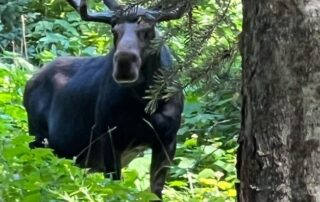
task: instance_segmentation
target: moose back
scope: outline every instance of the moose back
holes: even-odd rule
[[[176,133],[179,128],[183,106],[183,97],[182,92],[177,93],[167,101],[160,101],[155,112],[151,115],[144,112],[147,102],[143,97],[146,90],[153,82],[153,76],[158,69],[170,66],[172,62],[169,49],[165,46],[160,47],[158,51],[150,51],[151,41],[158,36],[155,26],[157,22],[180,18],[186,7],[181,6],[172,10],[161,11],[138,8],[127,8],[120,5],[115,1],[103,1],[111,12],[88,14],[86,1],[67,0],[79,12],[83,20],[103,22],[111,25],[114,39],[114,47],[107,56],[93,57],[61,57],[47,65],[28,81],[24,95],[24,105],[28,114],[29,133],[35,136],[35,140],[30,147],[44,147],[44,140],[48,139],[49,145],[58,156],[69,158],[78,157],[77,161],[80,165],[112,175],[113,179],[120,179],[121,165],[125,154],[133,155],[146,147],[152,148],[151,177],[151,190],[161,198],[161,192],[163,188],[168,168],[174,156],[176,145]]]

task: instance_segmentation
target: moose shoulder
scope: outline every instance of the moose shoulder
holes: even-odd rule
[[[45,138],[58,156],[70,158],[77,156],[77,160],[80,165],[110,174],[115,179],[120,179],[121,163],[123,155],[147,147],[152,148],[151,177],[151,190],[160,197],[168,167],[174,156],[176,145],[176,134],[179,127],[183,105],[183,99],[182,92],[176,94],[168,101],[160,101],[156,110],[153,114],[144,113],[147,101],[142,98],[150,85],[152,85],[155,72],[171,65],[170,50],[165,46],[161,47],[156,51],[151,51],[151,42],[157,35],[155,28],[156,22],[180,18],[185,9],[185,5],[172,10],[160,11],[137,8],[126,8],[113,1],[104,0],[105,5],[114,12],[106,13],[88,14],[86,1],[67,0],[78,11],[84,20],[111,23],[114,37],[114,47],[107,56],[83,58],[75,57],[59,58],[46,66],[41,71],[28,81],[24,96],[24,105],[28,113],[29,133],[35,136],[35,140],[30,147],[43,147]]]

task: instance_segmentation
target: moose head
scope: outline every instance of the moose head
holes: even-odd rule
[[[111,25],[114,39],[115,52],[113,56],[113,72],[112,74],[114,81],[120,84],[130,84],[135,82],[139,77],[139,73],[142,65],[145,59],[150,53],[149,48],[152,40],[157,36],[155,28],[155,24],[162,21],[166,21],[181,18],[187,7],[184,1],[178,5],[167,5],[168,9],[146,9],[135,6],[125,6],[121,5],[115,0],[104,0],[104,4],[109,8],[109,11],[101,13],[89,13],[86,0],[67,0],[71,6],[75,8],[80,14],[82,19],[86,21],[92,21],[105,23]]]

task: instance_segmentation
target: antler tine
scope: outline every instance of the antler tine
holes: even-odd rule
[[[103,0],[105,5],[111,10],[114,11],[116,11],[122,8],[122,6],[116,1],[118,0]]]
[[[180,3],[172,9],[170,10],[148,10],[148,13],[154,17],[157,22],[166,21],[177,19],[181,18],[188,9],[189,7],[190,9],[190,5],[188,0],[182,0],[184,1],[180,1]]]
[[[106,23],[111,24],[112,20],[112,19],[114,16],[114,14],[110,13],[111,12],[89,14],[88,11],[88,7],[86,1],[87,0],[67,0],[67,1],[73,8],[77,10],[83,20],[87,21],[102,22]]]

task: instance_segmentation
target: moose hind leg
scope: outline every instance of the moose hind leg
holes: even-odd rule
[[[32,148],[42,148],[46,146],[45,143],[45,138],[47,138],[48,134],[48,129],[46,123],[38,121],[38,122],[33,121],[29,115],[28,118],[28,123],[29,133],[30,135],[35,137],[35,140],[29,144],[29,147]]]

